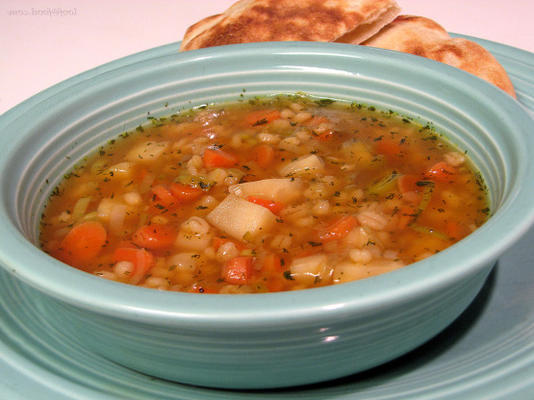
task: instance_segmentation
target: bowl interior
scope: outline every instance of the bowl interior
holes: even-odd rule
[[[0,228],[1,237],[0,260],[3,266],[40,290],[61,298],[79,301],[81,305],[119,313],[129,308],[151,312],[157,308],[163,316],[177,313],[171,303],[185,300],[218,319],[210,308],[224,296],[176,295],[170,303],[168,294],[135,288],[102,280],[63,265],[38,250],[39,219],[50,192],[76,163],[108,140],[147,122],[147,117],[161,117],[204,104],[231,101],[244,101],[255,96],[301,92],[309,95],[372,105],[380,109],[397,111],[424,125],[428,123],[470,157],[487,183],[493,217],[474,234],[436,256],[390,274],[359,282],[344,284],[342,288],[322,288],[291,295],[294,303],[310,313],[328,303],[330,307],[352,301],[361,305],[381,299],[385,301],[415,288],[422,289],[458,277],[462,270],[484,265],[516,240],[530,226],[534,213],[530,203],[534,190],[531,184],[534,171],[529,159],[534,149],[534,141],[531,136],[532,121],[514,100],[484,82],[461,71],[421,58],[358,46],[316,43],[264,43],[233,46],[160,56],[127,65],[78,82],[33,105],[16,119],[5,116],[1,126],[4,137],[9,139],[0,158],[0,219],[5,221]],[[239,312],[248,313],[264,300],[255,300],[263,295],[249,295],[248,304],[243,306],[238,299],[223,299],[231,307],[241,307]],[[283,294],[270,295],[269,311],[283,312],[289,295]],[[446,265],[437,274],[427,265]],[[358,285],[359,298],[354,300],[353,285]]]

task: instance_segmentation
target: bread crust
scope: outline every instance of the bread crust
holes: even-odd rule
[[[409,15],[399,15],[400,9],[395,0],[239,0],[223,13],[207,17],[188,28],[181,44],[180,51],[232,44],[269,41],[308,41],[337,42],[359,44],[408,53],[438,61],[469,72],[497,86],[515,98],[516,94],[512,84],[505,70],[491,53],[476,43],[465,39],[452,38],[440,24],[426,17]]]
[[[187,29],[181,45],[181,51],[231,44],[268,41],[318,41],[329,42],[355,31],[354,40],[361,42],[374,34],[391,21],[400,13],[400,9],[394,0],[239,0],[223,13],[203,19]]]
[[[419,52],[423,53],[425,48],[429,44],[440,40],[449,39],[450,37],[448,33],[441,25],[434,21],[424,17],[408,15],[399,15],[396,19],[386,26],[378,33],[361,44],[398,51],[405,51],[410,48],[412,54]]]
[[[444,63],[471,73],[497,86],[515,98],[516,94],[512,84],[505,70],[490,52],[475,42],[461,38],[452,38],[443,27],[434,21],[424,17],[417,16],[401,15],[375,35],[363,43],[363,45],[404,52],[427,58]]]

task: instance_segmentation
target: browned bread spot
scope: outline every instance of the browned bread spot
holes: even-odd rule
[[[200,21],[188,28],[181,45],[180,51],[230,44],[267,41],[333,41],[345,35],[352,33],[354,40],[362,41],[371,36],[396,17],[400,11],[394,0],[303,0],[299,1],[289,0],[240,0],[223,13]]]

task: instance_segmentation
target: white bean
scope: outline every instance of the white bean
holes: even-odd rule
[[[208,222],[200,217],[194,216],[183,222],[180,229],[186,232],[195,234],[200,235],[208,233],[210,229]]]
[[[280,142],[280,138],[278,135],[267,133],[259,133],[258,136],[258,140],[261,142],[271,144],[275,144]]]
[[[209,172],[208,176],[208,180],[215,182],[217,184],[222,184],[228,175],[227,171],[223,169],[219,168],[218,168],[211,171]]]
[[[293,118],[295,115],[295,113],[290,109],[283,109],[280,114],[282,118],[289,119]]]
[[[233,242],[229,241],[230,242],[223,243],[218,249],[216,255],[216,259],[221,262],[224,262],[239,255],[239,251],[236,246]]]
[[[170,285],[168,280],[164,278],[160,277],[156,277],[152,276],[152,277],[147,278],[145,282],[145,286],[150,288],[154,288],[162,290],[166,290]]]
[[[358,220],[361,225],[370,227],[371,229],[378,230],[383,230],[386,226],[389,220],[384,216],[375,211],[369,210],[364,210],[356,215]]]
[[[288,249],[291,245],[292,240],[291,236],[282,234],[281,234],[274,236],[270,243],[270,246],[275,249],[281,250],[284,249]]]
[[[142,200],[141,195],[137,192],[128,192],[124,194],[124,200],[127,204],[132,205],[138,205],[140,204]]]
[[[298,123],[302,123],[312,118],[312,113],[308,112],[298,112],[294,117],[294,121]]]
[[[167,259],[167,265],[174,268],[178,271],[186,271],[191,272],[195,270],[199,256],[197,253],[187,252],[189,253],[178,253],[172,256]]]
[[[349,255],[350,259],[356,263],[360,263],[365,264],[370,262],[373,258],[373,257],[370,251],[366,249],[354,249],[350,250]]]
[[[321,216],[326,215],[329,213],[330,209],[330,204],[328,200],[319,200],[314,203],[312,210],[312,213],[317,216]]]
[[[116,275],[121,276],[131,276],[133,273],[134,269],[134,265],[132,262],[126,261],[118,261],[113,267],[113,271]]]
[[[208,195],[206,195],[201,198],[199,202],[199,205],[210,208],[213,208],[219,203],[215,197]]]
[[[194,155],[187,163],[187,169],[189,173],[193,175],[197,175],[198,173],[198,169],[202,168],[203,164],[202,158],[198,155]]]
[[[302,110],[304,106],[298,103],[293,103],[289,105],[290,109],[294,111],[294,112],[298,112]]]

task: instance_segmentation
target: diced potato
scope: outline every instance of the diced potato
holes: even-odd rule
[[[334,268],[333,279],[333,283],[342,283],[366,278],[370,276],[370,273],[368,268],[362,264],[350,262],[349,261],[340,263]]]
[[[333,275],[333,283],[340,283],[367,278],[389,272],[404,266],[405,265],[401,262],[383,259],[379,260],[376,260],[364,265],[364,264],[349,262],[349,261],[340,263],[335,267]]]
[[[386,259],[377,259],[366,265],[371,273],[370,275],[379,275],[385,273],[390,272],[405,266],[404,262],[399,261],[395,261]]]
[[[137,162],[150,162],[158,159],[169,146],[169,142],[164,142],[148,141],[143,143],[142,143],[130,150],[126,157],[128,161]]]
[[[290,203],[301,197],[303,187],[302,182],[296,179],[286,178],[279,179],[267,179],[239,184],[233,185],[228,188],[230,193],[240,197],[256,196],[267,199],[284,203]]]
[[[324,273],[327,266],[327,256],[321,253],[305,257],[302,257],[294,259],[290,266],[290,271],[292,278],[297,281],[306,282],[312,282],[321,277]]]
[[[239,240],[252,240],[256,238],[260,235],[269,231],[276,222],[276,216],[265,207],[255,204],[234,195],[230,194],[212,211],[207,215],[206,219],[214,226],[229,235]]]
[[[283,166],[279,171],[282,176],[286,176],[321,172],[324,168],[324,162],[321,158],[314,154],[302,157],[301,157]]]

